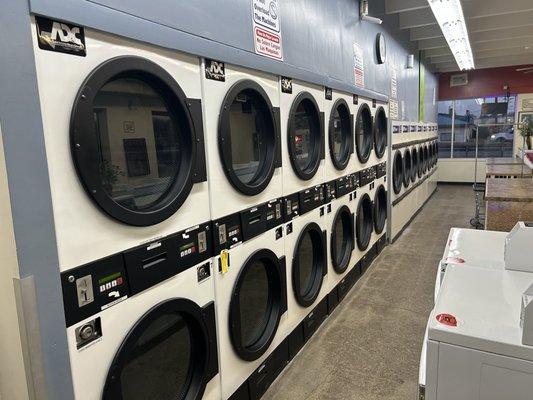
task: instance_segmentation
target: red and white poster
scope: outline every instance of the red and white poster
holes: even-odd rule
[[[358,43],[353,43],[354,55],[354,71],[355,85],[364,89],[365,85],[364,66],[363,49]]]
[[[256,54],[279,60],[283,60],[283,53],[281,33],[279,7],[278,0],[252,0],[253,33],[254,39],[254,46]]]

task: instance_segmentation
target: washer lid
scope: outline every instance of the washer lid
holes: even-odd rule
[[[498,269],[504,269],[505,264],[504,259],[504,251],[505,239],[508,233],[504,232],[488,231],[458,228],[452,228],[449,235],[447,245],[443,257],[443,262],[447,264],[468,264],[469,266]]]
[[[429,329],[429,339],[469,348],[533,361],[533,347],[521,345],[522,332],[520,325],[520,319],[522,294],[533,282],[533,274],[515,271],[499,271],[461,265],[455,265],[448,268],[434,309],[431,313],[428,325]],[[436,319],[442,315],[441,322]],[[456,326],[452,325],[455,318]]]

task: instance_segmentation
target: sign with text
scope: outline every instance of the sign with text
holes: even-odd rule
[[[254,46],[256,54],[279,60],[283,60],[283,54],[281,32],[279,8],[278,0],[252,0],[252,12],[253,26]]]
[[[364,88],[365,85],[364,68],[363,48],[357,43],[353,43],[354,55],[354,71],[355,85],[359,87]]]

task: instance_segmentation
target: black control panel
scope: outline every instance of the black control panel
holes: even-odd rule
[[[189,268],[208,260],[212,255],[212,246],[211,223],[205,223],[161,239],[93,262],[61,273],[61,278],[65,315],[67,327],[98,313],[120,302],[128,297],[144,290]]]
[[[283,201],[283,214],[284,222],[288,222],[299,215],[299,196],[297,192],[293,194],[285,197]]]
[[[354,176],[351,174],[340,178],[335,181],[335,198],[339,198],[357,189],[354,183]]]
[[[325,204],[324,185],[317,185],[317,186],[307,189],[298,193],[299,197],[300,215],[303,215],[308,212],[313,210],[321,205]]]
[[[376,166],[376,179],[378,179],[386,175],[387,171],[386,162],[384,162],[377,165]]]
[[[336,198],[336,181],[334,180],[324,184],[325,203],[326,202],[327,203]]]
[[[372,167],[359,171],[359,179],[360,187],[362,187],[372,182],[376,179],[376,168]]]

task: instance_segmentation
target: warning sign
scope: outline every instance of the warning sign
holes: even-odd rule
[[[353,44],[354,54],[354,71],[355,85],[359,87],[364,88],[365,85],[364,68],[363,49],[359,44],[355,43]]]
[[[279,60],[283,60],[283,56],[281,32],[278,0],[252,0],[252,9],[254,44],[256,53],[267,57]]]

